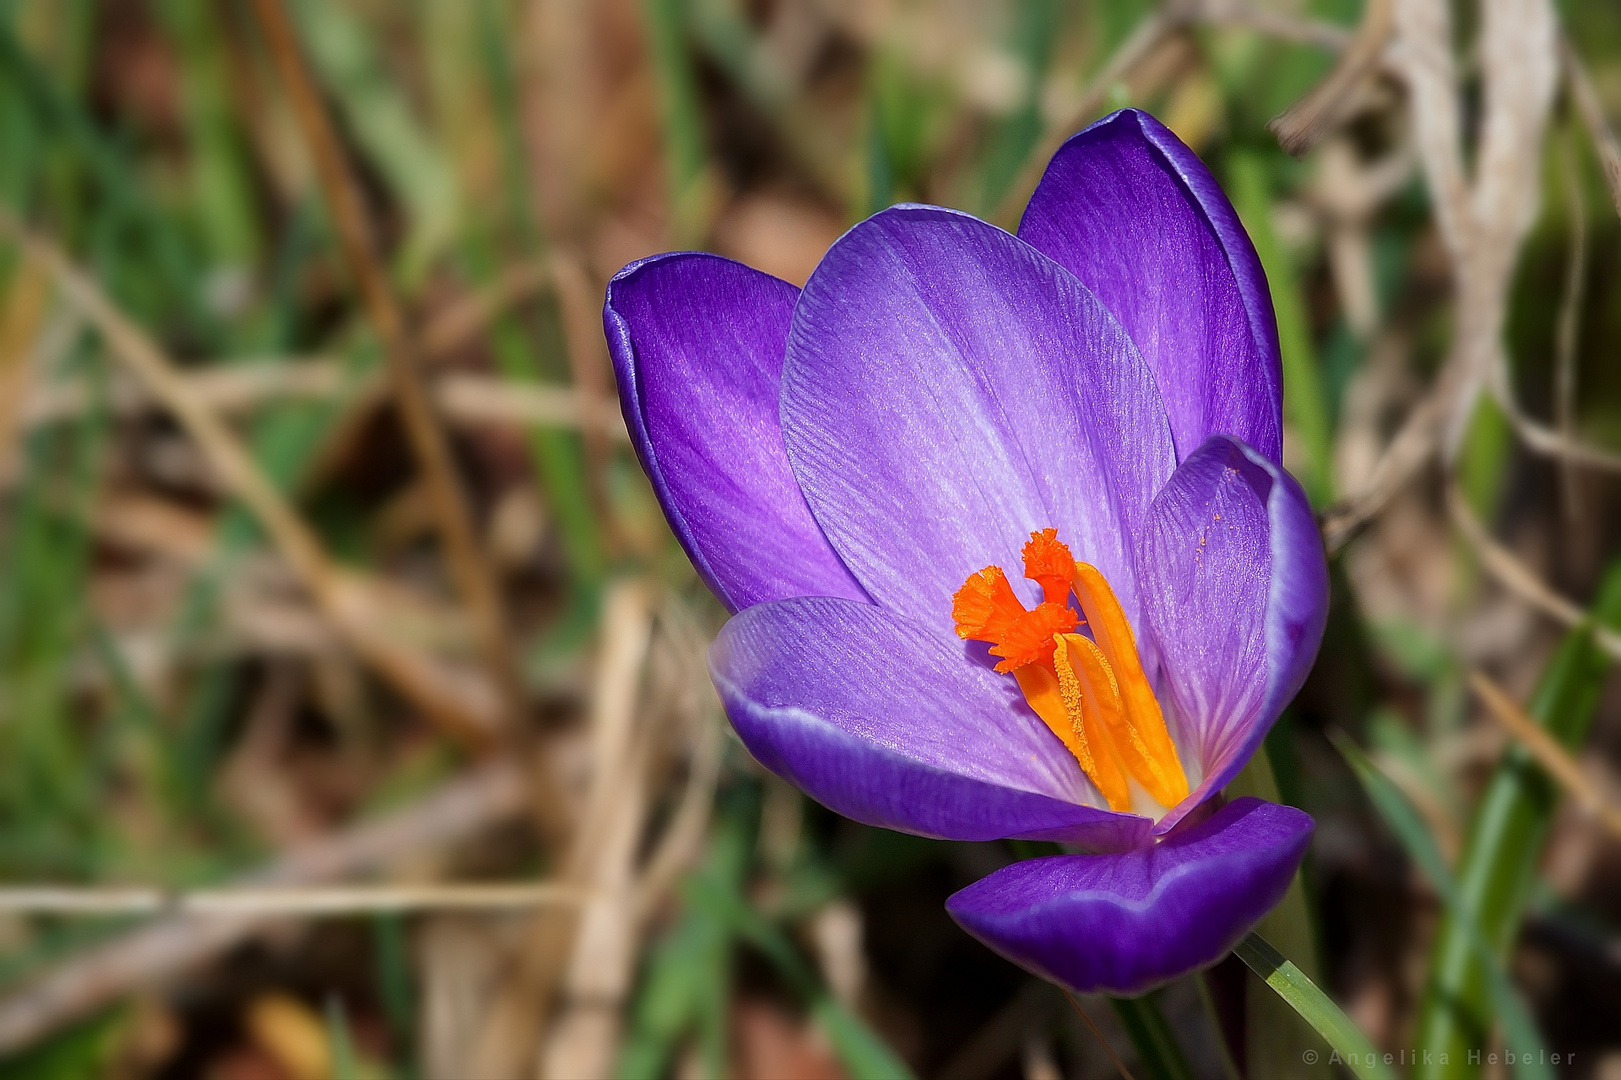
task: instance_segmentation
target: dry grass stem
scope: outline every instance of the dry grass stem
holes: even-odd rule
[[[264,889],[258,888],[203,889],[172,893],[157,889],[42,886],[0,886],[0,913],[47,915],[114,915],[169,914],[205,916],[343,916],[374,913],[504,910],[585,904],[587,894],[578,889],[543,883],[460,883]]]
[[[590,713],[591,779],[584,810],[562,859],[561,882],[603,891],[600,904],[580,913],[560,911],[539,913],[528,930],[520,952],[481,1023],[469,1060],[469,1071],[477,1075],[529,1075],[558,1063],[562,1057],[547,1054],[552,1033],[549,1021],[560,990],[564,990],[561,1019],[566,1020],[576,1004],[592,1009],[586,987],[591,984],[613,1004],[614,1015],[581,1020],[570,1040],[578,1038],[565,1056],[578,1061],[590,1056],[603,1031],[615,1029],[624,951],[634,958],[628,854],[639,837],[646,805],[645,780],[649,739],[637,736],[636,709],[652,634],[652,598],[645,582],[621,581],[604,599],[601,640]],[[590,971],[591,956],[582,957],[581,948],[589,949],[604,966],[601,973]]]
[[[1134,1080],[1133,1075],[1120,1058],[1073,994],[1066,990],[1064,994],[1073,1009],[1103,1049],[1123,1080]]]
[[[111,351],[176,418],[226,486],[258,520],[276,548],[347,643],[393,687],[457,740],[474,747],[487,746],[498,719],[490,700],[467,679],[432,658],[388,638],[378,627],[372,590],[362,578],[342,572],[328,557],[318,537],[263,473],[219,415],[191,393],[191,383],[147,335],[115,305],[87,275],[71,263],[55,245],[23,231],[9,215],[0,215],[0,224],[51,277],[60,293],[102,334]]]
[[[1029,155],[1028,163],[995,210],[990,220],[1001,223],[1014,223],[1045,170],[1048,161],[1068,137],[1092,117],[1113,86],[1187,23],[1187,16],[1177,4],[1153,11],[1143,19],[1103,66],[1088,82],[1079,101],[1063,121],[1051,127],[1039,146]]]
[[[1571,96],[1594,144],[1617,212],[1621,215],[1621,146],[1605,117],[1602,104],[1582,62],[1569,40],[1562,36],[1560,40],[1560,56]]]
[[[494,424],[517,426],[547,426],[576,428],[599,441],[607,438],[628,443],[629,437],[622,418],[612,398],[592,395],[577,389],[511,381],[485,376],[459,374],[442,377],[434,386],[435,396],[448,419],[472,426]]]
[[[1469,672],[1470,685],[1485,704],[1489,713],[1515,738],[1520,741],[1537,761],[1582,808],[1591,815],[1613,836],[1621,839],[1621,808],[1606,798],[1571,755],[1491,678],[1478,670]]]
[[[490,425],[562,427],[581,430],[599,438],[626,441],[629,437],[612,397],[593,395],[576,388],[512,381],[496,376],[468,373],[438,376],[429,383],[433,400],[449,422],[475,429]],[[358,402],[366,393],[370,380],[349,376],[336,361],[313,359],[281,362],[241,363],[184,373],[189,396],[223,417],[250,414],[270,404],[292,400]],[[76,381],[35,387],[24,399],[21,420],[23,428],[35,428],[80,416],[92,403],[90,387]],[[127,418],[161,404],[138,383],[117,383],[106,402],[111,414]]]
[[[1581,626],[1589,622],[1588,614],[1576,604],[1551,588],[1531,569],[1493,539],[1470,507],[1454,481],[1447,484],[1446,503],[1453,522],[1480,559],[1483,567],[1513,595],[1567,627]],[[1621,636],[1604,627],[1596,626],[1591,629],[1596,643],[1613,658],[1621,659]]]
[[[85,951],[0,1000],[0,1054],[16,1051],[63,1025],[89,1015],[136,990],[149,989],[209,961],[278,921],[278,916],[240,912],[200,917],[178,913]],[[408,855],[455,845],[522,814],[528,807],[527,779],[518,768],[501,763],[457,779],[410,806],[297,849],[260,871],[243,877],[240,888],[289,890],[377,871]]]
[[[304,59],[294,25],[281,0],[256,0],[255,7],[275,66],[292,101],[294,114],[314,157],[318,177],[342,243],[345,256],[384,349],[395,396],[414,453],[433,494],[438,522],[452,577],[474,618],[484,655],[504,695],[508,723],[515,719],[522,705],[521,680],[511,654],[504,610],[493,571],[480,549],[468,499],[455,470],[448,441],[432,409],[407,332],[404,315],[378,257],[373,226],[359,188]]]
[[[1482,385],[1492,381],[1502,361],[1502,333],[1508,291],[1518,250],[1538,206],[1538,154],[1527,149],[1540,146],[1556,83],[1555,22],[1548,0],[1510,0],[1484,8],[1481,31],[1484,107],[1473,183],[1465,174],[1459,83],[1453,56],[1450,10],[1444,0],[1405,0],[1394,8],[1405,81],[1409,89],[1417,153],[1430,187],[1437,225],[1453,262],[1456,321],[1452,349],[1432,389],[1407,418],[1362,492],[1328,515],[1323,526],[1329,551],[1338,550],[1400,490],[1438,448],[1449,459],[1460,443]]]
[[[1319,142],[1329,129],[1341,123],[1357,100],[1357,94],[1367,78],[1377,69],[1394,28],[1393,0],[1370,0],[1365,6],[1361,25],[1327,76],[1315,87],[1267,125],[1286,152],[1296,157],[1302,156]]]
[[[422,329],[419,348],[422,359],[433,359],[445,356],[473,342],[503,314],[555,284],[555,268],[551,259],[533,259],[507,267],[488,285],[438,312]]]

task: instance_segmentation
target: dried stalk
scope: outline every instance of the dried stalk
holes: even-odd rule
[[[1565,464],[1607,472],[1621,472],[1621,453],[1603,449],[1570,437],[1530,417],[1524,410],[1508,384],[1508,374],[1505,366],[1500,365],[1493,373],[1491,388],[1494,398],[1521,439],[1532,451],[1557,459]]]
[[[52,244],[23,230],[7,213],[0,213],[0,231],[10,235],[51,277],[60,293],[101,333],[111,351],[178,420],[227,487],[259,521],[275,547],[347,644],[398,692],[455,739],[475,749],[488,745],[498,720],[491,703],[468,693],[468,684],[432,659],[400,645],[379,631],[371,614],[370,588],[360,579],[341,571],[328,557],[317,536],[260,470],[233,433],[213,410],[191,393],[190,382],[152,340],[108,298],[93,281]]]
[[[1482,672],[1476,670],[1469,673],[1470,685],[1486,706],[1488,712],[1514,737],[1520,741],[1543,768],[1612,836],[1621,838],[1621,809],[1604,796],[1571,755],[1543,727],[1539,725],[1495,682]]]
[[[0,1001],[0,1054],[15,1052],[66,1024],[92,1014],[132,992],[162,984],[200,966],[279,922],[279,915],[240,912],[208,916],[175,914],[79,954]],[[502,763],[455,780],[411,806],[297,850],[242,880],[242,888],[287,890],[352,877],[383,868],[405,856],[457,844],[528,810],[528,778],[516,766]]]
[[[1455,482],[1448,481],[1446,497],[1448,512],[1454,523],[1481,561],[1482,566],[1504,587],[1523,601],[1567,627],[1586,625],[1591,620],[1582,608],[1544,583],[1538,575],[1493,539],[1471,509]],[[1621,636],[1603,626],[1593,626],[1592,632],[1597,645],[1614,658],[1621,659]]]
[[[1447,0],[1402,0],[1394,9],[1404,75],[1411,98],[1414,138],[1432,195],[1437,226],[1454,263],[1457,322],[1451,352],[1429,395],[1414,409],[1376,467],[1367,488],[1324,521],[1325,538],[1331,551],[1340,548],[1410,479],[1438,448],[1449,459],[1460,443],[1482,385],[1489,383],[1503,361],[1501,336],[1514,261],[1537,208],[1539,148],[1557,80],[1554,15],[1547,0],[1505,0],[1484,6],[1481,35],[1484,105],[1474,182],[1467,180],[1462,155],[1462,122]]]
[[[624,443],[630,439],[622,418],[612,399],[569,388],[515,382],[484,376],[459,374],[442,377],[434,386],[435,396],[448,419],[471,426],[490,425],[575,427],[597,442],[610,438]]]
[[[990,219],[996,222],[1012,223],[1038,183],[1053,155],[1080,125],[1090,119],[1111,88],[1169,37],[1187,25],[1188,15],[1181,5],[1169,5],[1146,16],[1088,83],[1079,102],[1063,121],[1051,127],[1039,146],[1031,152],[1018,180],[1010,187]]]
[[[560,881],[573,885],[594,886],[631,833],[639,834],[645,806],[640,775],[645,768],[648,739],[636,737],[636,711],[652,630],[651,599],[643,583],[622,581],[611,590],[604,603],[601,656],[598,663],[591,711],[592,777],[586,805],[563,860]],[[535,1069],[538,1050],[544,1044],[559,978],[569,964],[584,923],[571,912],[555,911],[537,914],[513,967],[483,1020],[470,1054],[469,1072],[474,1075],[526,1075]],[[616,876],[605,900],[616,908],[601,915],[601,923],[614,923],[618,905],[628,906],[633,896]]]
[[[1602,166],[1617,213],[1621,215],[1621,146],[1605,118],[1602,105],[1580,58],[1567,38],[1562,35],[1559,44],[1562,64],[1570,94],[1594,144]]]
[[[318,175],[348,262],[386,355],[394,393],[410,443],[430,489],[451,574],[473,617],[484,656],[505,696],[508,718],[516,717],[522,701],[521,681],[511,654],[505,617],[495,577],[479,546],[469,502],[456,473],[447,438],[432,409],[406,329],[404,316],[377,255],[373,226],[334,129],[303,58],[294,27],[281,0],[256,0],[255,6],[274,63],[292,101],[294,115],[312,151]]]
[[[146,888],[112,888],[48,886],[0,886],[0,914],[112,916],[168,914],[190,916],[323,917],[427,911],[487,911],[581,905],[590,897],[582,890],[548,882],[522,883],[440,883],[331,887],[201,889],[177,892]]]
[[[438,377],[430,383],[432,397],[448,421],[475,429],[492,425],[565,427],[579,429],[599,438],[629,441],[623,421],[611,398],[591,395],[574,388],[511,381],[488,375],[457,373]],[[367,393],[366,381],[350,378],[336,361],[302,360],[271,363],[238,363],[180,375],[188,385],[188,394],[209,410],[228,416],[246,414],[275,401],[313,401],[358,400]],[[29,429],[69,419],[89,407],[92,395],[87,384],[69,382],[40,387],[27,397],[21,423]],[[159,403],[138,384],[116,384],[106,404],[114,415],[135,416]]]
[[[1301,157],[1320,141],[1329,129],[1343,120],[1368,76],[1377,69],[1394,28],[1393,0],[1368,0],[1359,28],[1326,77],[1284,112],[1271,120],[1267,126],[1277,137],[1284,150],[1296,157]]]

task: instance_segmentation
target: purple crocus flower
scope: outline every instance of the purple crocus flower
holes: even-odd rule
[[[733,613],[710,653],[711,674],[738,735],[759,761],[835,811],[866,823],[949,840],[1061,840],[1086,853],[1018,862],[954,894],[947,907],[965,929],[1016,962],[1075,990],[1137,993],[1222,957],[1283,894],[1310,840],[1311,819],[1294,808],[1220,796],[1303,681],[1321,640],[1328,591],[1323,551],[1302,489],[1281,467],[1281,383],[1276,329],[1263,272],[1231,206],[1193,152],[1148,114],[1126,109],[1073,136],[1054,157],[1014,236],[960,212],[916,204],[891,207],[854,227],[832,246],[803,289],[702,252],[665,254],[627,265],[609,285],[604,319],[631,437],[672,528],[705,581]]]

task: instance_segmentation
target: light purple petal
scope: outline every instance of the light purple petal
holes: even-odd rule
[[[1144,621],[1161,664],[1160,691],[1170,700],[1182,732],[1195,748],[1204,775],[1198,788],[1156,827],[1156,832],[1168,831],[1187,811],[1226,784],[1241,769],[1304,680],[1316,656],[1327,615],[1327,570],[1322,545],[1303,491],[1285,471],[1234,438],[1216,435],[1187,458],[1154,502],[1141,537],[1137,562],[1144,591]]]
[[[1149,819],[1081,805],[1095,794],[1066,748],[1024,704],[1014,680],[965,661],[963,644],[875,606],[829,598],[800,598],[753,607],[727,622],[710,653],[710,672],[737,733],[759,762],[840,814],[868,824],[939,838],[976,841],[1007,837],[1070,841],[1095,850],[1118,850],[1147,842]]]
[[[1313,828],[1311,817],[1293,808],[1242,797],[1151,848],[1116,854],[1046,857],[1013,864],[952,895],[947,910],[965,930],[1014,963],[1077,992],[1134,996],[1222,958],[1283,896],[1309,844]]]
[[[785,457],[778,419],[778,397],[784,346],[798,290],[794,286],[730,260],[702,253],[673,253],[631,263],[609,284],[604,312],[605,329],[618,381],[622,408],[634,445],[672,528],[694,564],[716,595],[734,612],[758,603],[799,595],[826,595],[865,599],[810,514]]]
[[[1054,526],[1078,558],[1095,564],[1108,576],[1129,615],[1137,610],[1130,541],[1150,499],[1175,466],[1170,433],[1151,375],[1124,332],[1101,304],[1056,264],[1013,236],[962,213],[924,206],[898,206],[857,225],[832,247],[808,282],[795,311],[783,373],[782,416],[787,453],[813,512],[846,565],[877,603],[943,629],[951,624],[951,596],[970,573],[995,563],[1020,577],[1020,548],[1033,530]],[[1022,581],[1018,586],[1029,601],[1040,593]]]
[[[1155,374],[1168,413],[1180,459],[1215,433],[1231,434],[1246,441],[1273,462],[1281,462],[1281,369],[1276,324],[1266,280],[1252,245],[1232,207],[1204,164],[1171,132],[1145,112],[1122,109],[1070,138],[1053,158],[1020,223],[1019,235],[1076,275],[1122,322]]]

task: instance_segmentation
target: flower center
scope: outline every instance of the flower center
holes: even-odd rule
[[[1093,566],[1075,561],[1066,545],[1057,540],[1056,528],[1034,532],[1023,550],[1025,577],[1041,585],[1045,599],[1033,610],[1025,609],[1001,568],[993,565],[971,575],[953,598],[953,616],[958,637],[991,643],[997,672],[1012,673],[1031,708],[1069,748],[1114,811],[1128,811],[1132,805],[1128,776],[1166,808],[1174,807],[1189,793],[1187,780],[1155,695],[1145,676],[1129,622],[1105,577]],[[1081,623],[1067,601],[1073,592],[1091,636],[1075,633]]]

